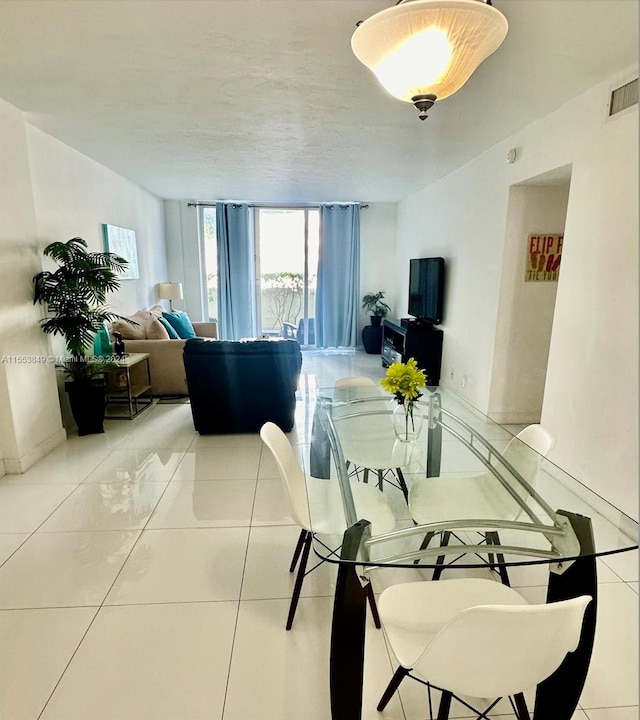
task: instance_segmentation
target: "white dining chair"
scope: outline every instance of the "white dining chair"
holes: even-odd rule
[[[443,521],[485,518],[500,520],[515,520],[521,515],[521,507],[507,491],[502,488],[492,473],[488,471],[478,475],[462,477],[458,476],[440,476],[415,479],[411,485],[408,496],[409,510],[414,521],[420,525]],[[555,446],[555,437],[539,424],[532,424],[522,430],[509,443],[501,455],[530,483],[535,482],[535,473],[538,462]],[[504,583],[509,584],[508,576],[501,555],[497,555],[497,568]],[[483,533],[488,544],[500,544],[497,530]],[[522,484],[516,481],[511,486],[522,499],[526,500],[528,493]],[[441,544],[448,544],[450,533],[446,532],[442,534]],[[434,572],[434,579],[438,579],[444,567],[442,563]],[[423,549],[428,545],[434,534],[430,533],[422,544]],[[536,452],[530,453],[529,447]]]
[[[306,477],[303,470],[287,437],[276,424],[269,422],[262,426],[260,433],[262,440],[274,457],[290,507],[292,518],[301,529],[289,570],[292,574],[298,568],[286,626],[287,631],[292,627],[304,578],[310,572],[322,564],[323,560],[307,572],[307,564],[314,535],[342,536],[347,528],[342,499],[338,482],[334,480]],[[385,533],[393,530],[395,523],[394,515],[381,492],[370,486],[352,482],[350,485],[358,519],[365,519],[371,522],[371,535]],[[372,588],[369,582],[365,588],[376,627],[380,626]],[[313,519],[308,510],[313,506]]]
[[[566,656],[578,647],[585,610],[592,597],[584,596],[555,603],[531,605],[516,591],[495,581],[476,578],[463,578],[436,582],[428,581],[399,584],[384,590],[377,601],[384,634],[400,665],[377,706],[378,712],[383,710],[406,676],[427,684],[431,701],[431,687],[442,691],[437,720],[448,720],[453,697],[482,717],[503,698],[509,698],[519,720],[531,720],[523,694],[554,673]],[[473,698],[495,700],[488,708],[479,710],[471,703]]]
[[[377,409],[382,411],[379,416],[372,415],[364,419],[347,419],[348,427],[342,429],[341,443],[347,467],[351,475],[368,484],[370,474],[373,473],[377,479],[378,489],[383,490],[385,481],[400,489],[406,497],[408,492],[401,468],[388,466],[392,454],[389,450],[389,438],[396,438],[391,434],[389,418],[385,414],[390,409],[389,397],[375,391],[380,389],[379,383],[368,377],[360,376],[338,378],[333,386],[336,390],[335,399],[347,401],[355,399],[350,393],[350,388],[372,388],[371,398],[363,408],[368,411]],[[333,418],[339,420],[345,411],[347,415],[355,411],[351,407],[336,405],[333,410]],[[362,398],[362,393],[358,393],[355,397]],[[372,441],[378,435],[379,442]]]
[[[374,387],[378,384],[373,379],[363,376],[346,376],[348,377],[343,377],[336,380],[334,386],[335,388],[354,387]]]

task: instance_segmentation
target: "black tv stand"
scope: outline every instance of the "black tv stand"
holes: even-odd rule
[[[415,329],[419,329],[423,331],[431,331],[435,329],[435,327],[433,323],[427,320],[418,318],[400,318],[400,325],[406,329],[410,328]]]
[[[419,368],[426,372],[428,385],[437,386],[440,380],[443,339],[443,332],[428,321],[409,318],[405,318],[399,321],[392,319],[384,318],[383,325],[382,364],[386,368],[394,362],[405,362],[412,357],[416,360]]]

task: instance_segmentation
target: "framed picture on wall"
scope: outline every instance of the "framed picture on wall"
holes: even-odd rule
[[[139,279],[139,271],[137,254],[136,235],[135,231],[120,227],[107,224],[102,224],[106,251],[118,255],[128,261],[127,269],[119,275],[119,279]]]
[[[562,254],[563,234],[532,234],[527,237],[527,255],[525,275],[525,282],[558,282]]]

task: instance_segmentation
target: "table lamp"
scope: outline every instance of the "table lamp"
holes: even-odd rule
[[[173,313],[173,300],[179,300],[183,299],[183,294],[182,283],[178,282],[165,282],[157,284],[157,293],[158,299],[165,300],[169,300],[170,305],[170,309]]]

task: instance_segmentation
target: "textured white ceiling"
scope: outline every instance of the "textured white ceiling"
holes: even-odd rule
[[[460,92],[436,105],[425,122],[420,122],[413,107],[389,97],[350,52],[350,38],[357,21],[393,4],[393,0],[0,0],[0,97],[23,110],[29,122],[165,199],[230,199],[295,202],[337,200],[396,201],[458,167],[493,144],[613,74],[638,62],[638,0],[495,0],[494,4],[505,14],[511,27],[504,45],[484,63]]]

